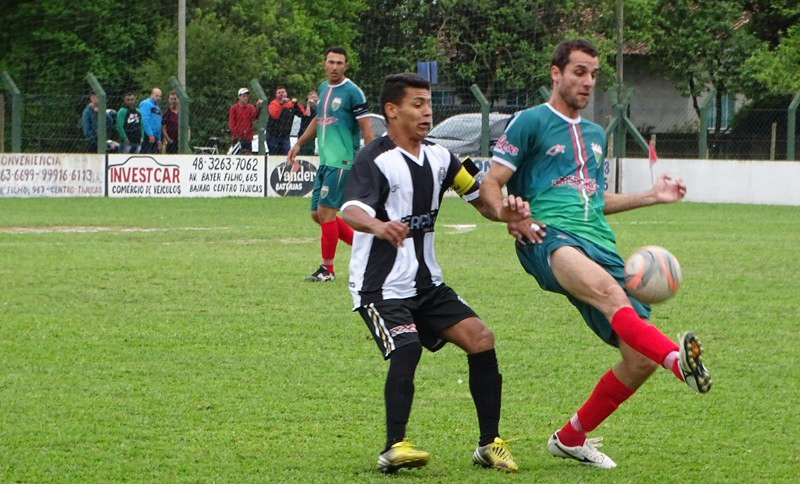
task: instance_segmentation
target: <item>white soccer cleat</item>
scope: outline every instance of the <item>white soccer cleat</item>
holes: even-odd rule
[[[585,465],[599,468],[608,469],[615,468],[617,465],[612,459],[596,449],[602,445],[602,437],[591,438],[587,438],[582,446],[576,446],[570,447],[561,443],[555,431],[550,438],[547,446],[550,453],[554,456],[564,458],[573,459]]]
[[[690,388],[699,393],[705,393],[709,391],[712,385],[712,380],[708,371],[703,362],[702,351],[702,345],[693,332],[686,332],[678,335],[678,343],[680,348],[679,363],[679,367],[683,376],[684,380]]]

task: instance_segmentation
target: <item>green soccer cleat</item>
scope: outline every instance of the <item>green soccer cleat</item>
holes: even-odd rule
[[[509,451],[507,442],[497,436],[494,441],[484,446],[478,446],[473,454],[473,463],[482,467],[495,469],[499,471],[514,473],[518,471],[518,467]]]
[[[418,450],[406,439],[392,445],[390,449],[380,455],[377,462],[377,467],[380,472],[387,474],[393,473],[402,468],[413,468],[425,466],[428,462],[429,458],[429,454],[424,451]]]

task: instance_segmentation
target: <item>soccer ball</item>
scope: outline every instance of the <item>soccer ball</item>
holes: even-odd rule
[[[639,301],[650,304],[662,302],[672,297],[679,290],[682,280],[682,275],[680,266],[676,258],[664,248],[656,246],[646,246],[638,249],[626,260],[624,271],[624,281],[626,290]]]

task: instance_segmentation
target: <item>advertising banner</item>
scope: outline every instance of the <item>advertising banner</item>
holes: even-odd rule
[[[311,195],[318,166],[319,158],[315,156],[296,156],[297,165],[290,164],[286,156],[269,156],[267,165],[268,177],[268,197],[301,196],[307,197]]]
[[[0,158],[0,197],[103,197],[105,159],[105,155],[72,153],[66,154],[9,154],[1,153]]]
[[[112,197],[225,197],[229,196],[258,197],[265,197],[265,157],[254,155],[245,156],[205,155],[108,155],[107,196]]]

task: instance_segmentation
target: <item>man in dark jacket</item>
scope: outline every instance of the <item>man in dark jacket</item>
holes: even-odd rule
[[[116,128],[121,144],[121,153],[139,153],[141,148],[141,143],[144,136],[141,111],[137,108],[135,94],[131,92],[127,92],[124,96],[124,105],[118,110],[116,120]]]

